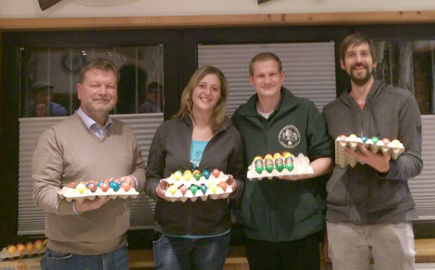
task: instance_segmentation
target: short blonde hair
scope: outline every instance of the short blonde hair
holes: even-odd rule
[[[218,78],[220,82],[220,89],[221,97],[220,99],[213,109],[211,120],[211,126],[213,131],[216,132],[223,124],[225,120],[226,114],[226,102],[228,95],[228,83],[226,78],[222,71],[217,68],[213,66],[202,66],[194,72],[189,81],[187,85],[183,90],[181,100],[180,109],[174,118],[179,119],[183,118],[188,112],[194,120],[194,116],[192,113],[193,103],[192,99],[193,91],[199,84],[202,79],[207,75],[211,74],[215,74]]]

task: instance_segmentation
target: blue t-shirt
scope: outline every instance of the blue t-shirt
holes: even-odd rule
[[[199,165],[201,161],[204,150],[208,142],[209,141],[200,141],[192,140],[191,147],[190,159],[193,166],[195,168],[199,167]]]

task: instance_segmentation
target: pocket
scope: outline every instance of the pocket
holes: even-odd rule
[[[51,260],[65,260],[71,258],[72,258],[73,254],[71,253],[64,253],[55,251],[48,249],[47,249],[46,253],[46,257]]]

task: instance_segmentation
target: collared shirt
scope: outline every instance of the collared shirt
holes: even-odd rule
[[[104,127],[100,127],[97,123],[96,121],[91,118],[84,112],[83,112],[80,107],[76,112],[81,118],[84,122],[87,127],[98,137],[102,140],[104,138],[108,130],[112,125],[113,123],[110,117],[108,116],[105,123]]]

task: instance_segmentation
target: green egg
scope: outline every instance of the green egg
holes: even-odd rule
[[[255,169],[258,174],[261,174],[263,172],[264,168],[263,166],[259,165],[260,166],[256,166]]]
[[[269,174],[270,173],[273,171],[274,167],[272,164],[268,164],[270,165],[266,165],[266,170]]]
[[[285,167],[286,167],[287,170],[291,172],[294,168],[294,164],[292,163],[286,163]]]
[[[282,172],[284,168],[284,166],[281,162],[280,164],[276,164],[276,169],[278,172]]]

